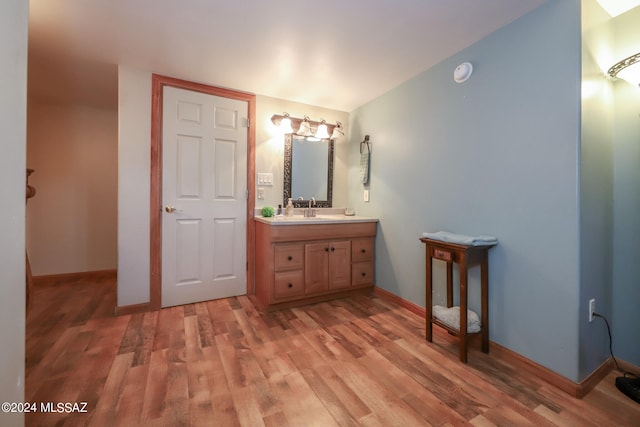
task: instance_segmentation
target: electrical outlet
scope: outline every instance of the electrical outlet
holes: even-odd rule
[[[593,321],[593,314],[595,311],[595,299],[590,299],[589,302],[589,313],[588,317],[590,323],[591,322]]]
[[[365,202],[369,202],[370,200],[370,194],[369,189],[364,189],[363,197],[363,201]]]

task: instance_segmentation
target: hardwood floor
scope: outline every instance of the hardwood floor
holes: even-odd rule
[[[640,406],[618,392],[613,383],[616,374],[612,373],[582,400],[576,399],[533,376],[478,351],[478,342],[471,342],[468,365],[459,363],[456,341],[435,327],[433,344],[426,343],[424,321],[416,315],[385,300],[372,296],[355,297],[260,315],[246,296],[181,306],[148,313],[113,317],[117,291],[113,279],[90,283],[62,283],[35,288],[32,308],[27,317],[26,402],[37,402],[38,412],[26,415],[26,425],[159,426],[205,425],[210,426],[458,426],[640,426]],[[86,402],[86,413],[42,413],[40,404],[49,402]]]

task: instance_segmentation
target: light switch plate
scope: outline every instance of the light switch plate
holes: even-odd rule
[[[257,176],[257,185],[269,186],[273,185],[273,174],[271,173],[258,173]]]

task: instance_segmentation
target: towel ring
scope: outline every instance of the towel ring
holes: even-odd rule
[[[370,143],[370,137],[369,135],[365,135],[364,139],[360,144],[360,152],[362,155],[363,151],[363,145],[365,145],[366,143],[367,150],[370,154],[371,150]]]

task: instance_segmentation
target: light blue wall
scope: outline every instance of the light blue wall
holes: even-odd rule
[[[611,19],[595,0],[582,0],[582,17],[583,37],[582,74],[583,84],[582,107],[580,221],[580,264],[581,290],[579,303],[580,345],[579,378],[585,378],[609,357],[607,328],[603,320],[596,317],[592,323],[588,322],[589,299],[596,299],[596,311],[611,321],[612,305],[613,205],[613,147],[614,137],[613,92],[611,83],[606,78],[598,62],[610,52],[614,43]]]
[[[640,90],[624,82],[616,82],[616,105],[615,109],[616,123],[614,208],[614,233],[613,318],[614,352],[619,358],[640,367],[640,365],[640,230]]]
[[[351,166],[349,176],[349,203],[360,214],[381,218],[376,245],[376,285],[424,307],[425,301],[424,248],[418,239],[423,231],[447,230],[467,234],[490,234],[500,238],[500,244],[490,251],[490,339],[573,380],[578,380],[579,238],[578,168],[580,97],[580,9],[578,0],[563,0],[549,3],[351,113]],[[364,135],[370,133],[372,144],[370,203],[362,202],[363,185],[358,181],[358,146]],[[474,74],[462,85],[453,82],[453,69],[464,60],[474,63]],[[478,268],[472,270],[470,289],[471,308],[478,309]]]
[[[640,237],[640,88],[634,87],[623,81],[616,81],[614,85],[615,103],[614,107],[615,121],[614,178],[614,237],[613,318],[614,354],[621,359],[640,367],[640,251],[639,247]],[[640,38],[640,7],[614,19],[616,43],[623,43],[627,39],[636,41],[636,51]]]

